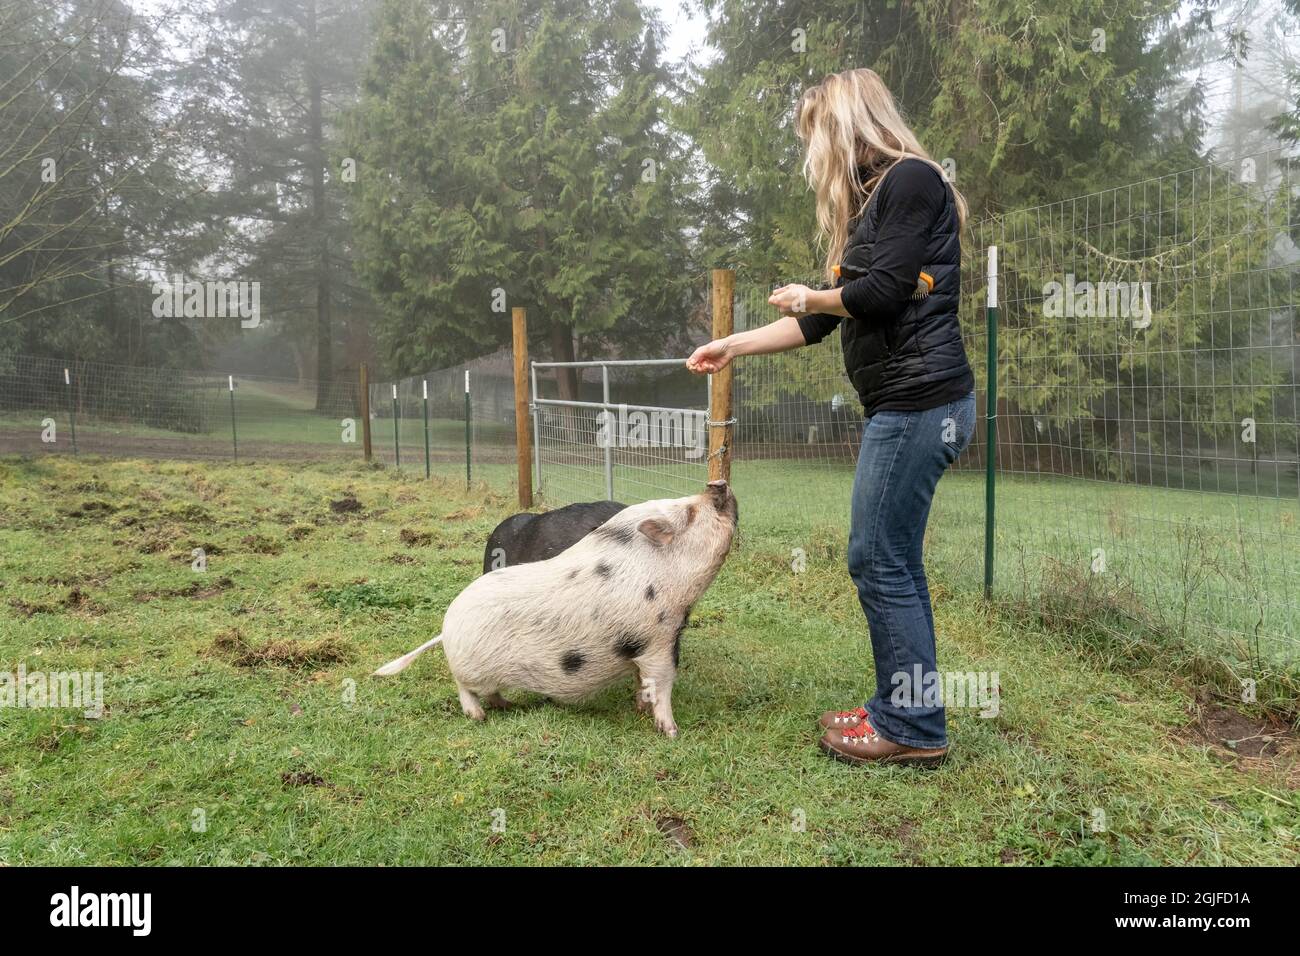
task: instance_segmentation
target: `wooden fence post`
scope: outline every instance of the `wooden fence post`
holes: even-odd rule
[[[708,474],[710,481],[721,479],[730,481],[731,450],[733,433],[732,398],[733,366],[729,363],[725,368],[711,375]],[[727,269],[713,269],[712,274],[712,336],[715,340],[732,334],[734,330],[734,271]]]
[[[530,509],[533,503],[532,486],[531,440],[529,425],[529,369],[526,320],[526,310],[521,307],[513,307],[512,315],[517,458],[518,472],[518,497],[520,508]]]
[[[361,363],[359,367],[359,396],[360,414],[362,421],[364,459],[368,462],[372,459],[372,453],[368,372],[368,367],[366,363]]]

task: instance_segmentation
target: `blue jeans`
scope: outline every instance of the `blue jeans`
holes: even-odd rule
[[[913,678],[937,672],[933,617],[922,557],[923,540],[935,488],[941,476],[970,441],[975,423],[975,397],[973,392],[963,398],[925,411],[880,411],[866,420],[853,489],[848,563],[870,631],[876,674],[876,693],[866,704],[873,727],[889,740],[912,747],[935,748],[947,746],[945,714],[941,701],[926,700]],[[897,693],[898,688],[914,688],[915,695]]]

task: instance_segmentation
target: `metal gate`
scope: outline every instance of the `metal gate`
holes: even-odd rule
[[[615,389],[632,394],[657,391],[653,382],[611,382],[611,375],[636,370],[684,370],[684,358],[569,362],[530,362],[530,410],[532,421],[536,488],[548,507],[604,498],[628,503],[697,493],[708,478],[711,375],[699,383],[703,407],[685,407],[616,400]],[[543,397],[539,390],[539,369],[578,369],[579,394],[599,388],[599,401]],[[599,370],[598,381],[584,381],[587,370]]]

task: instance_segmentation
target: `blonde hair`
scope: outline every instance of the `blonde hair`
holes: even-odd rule
[[[830,281],[848,242],[848,224],[860,214],[883,175],[898,162],[909,157],[923,159],[948,180],[942,169],[927,153],[903,119],[888,88],[874,70],[858,68],[827,76],[822,82],[805,90],[795,110],[795,131],[807,148],[802,171],[815,192],[819,233],[827,248],[825,270]],[[968,204],[951,183],[960,226],[964,226]]]

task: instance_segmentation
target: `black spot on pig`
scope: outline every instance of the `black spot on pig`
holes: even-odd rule
[[[578,573],[578,569],[571,569],[566,576],[567,580],[572,580],[576,577]]]
[[[566,653],[561,659],[561,666],[565,673],[569,674],[573,674],[582,668],[586,661],[585,656],[578,652],[572,651]]]
[[[596,575],[602,578],[609,578],[612,573],[612,568],[608,563],[602,560],[597,563],[594,570]]]
[[[689,616],[692,608],[687,608],[683,615],[682,620],[677,629],[673,646],[673,659],[674,667],[679,666],[681,640],[682,634],[688,624]]]
[[[616,646],[616,650],[620,656],[626,659],[631,660],[641,655],[644,651],[647,643],[645,639],[629,635],[624,635],[619,641]]]
[[[666,617],[666,612],[661,610],[657,616],[657,623],[663,623]]]
[[[656,592],[653,585],[649,585],[646,589],[645,594],[645,599],[648,601],[654,601]]]
[[[625,526],[613,526],[606,524],[596,529],[594,533],[606,539],[622,544],[627,544],[631,543],[634,537],[635,533],[633,529]]]

